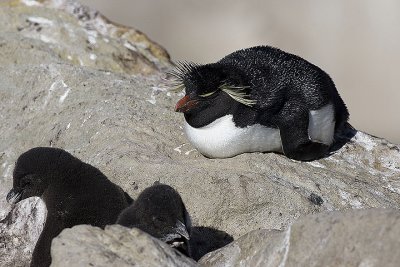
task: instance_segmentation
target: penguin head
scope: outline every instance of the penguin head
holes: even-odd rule
[[[149,218],[150,223],[148,229],[152,235],[172,245],[176,241],[189,240],[189,236],[190,220],[183,202],[178,192],[170,186],[163,184],[156,184],[144,190],[139,197],[137,201],[138,203],[142,202]]]
[[[178,192],[168,185],[160,184],[156,184],[144,190],[139,196],[132,206],[125,211],[127,212],[122,212],[117,222],[119,224],[129,227],[136,227],[161,240],[184,253],[187,254],[188,241],[190,237],[191,222],[183,202]]]
[[[54,172],[63,173],[68,172],[65,162],[69,162],[73,159],[78,160],[62,149],[45,147],[37,147],[27,151],[20,155],[16,163],[13,174],[13,187],[8,194],[6,198],[9,203],[14,204],[24,199],[34,196],[41,196],[54,176],[55,178]],[[72,166],[69,163],[68,166]]]
[[[255,101],[251,100],[249,96],[249,87],[245,85],[247,83],[240,71],[232,67],[223,66],[217,63],[201,65],[185,62],[183,63],[178,63],[175,70],[169,73],[175,78],[178,85],[176,89],[185,89],[185,96],[176,103],[175,111],[184,113],[186,121],[193,127],[201,127],[206,125],[218,118],[231,113],[239,106],[243,105],[251,107],[255,104]]]

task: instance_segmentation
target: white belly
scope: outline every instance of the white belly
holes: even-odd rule
[[[282,147],[279,129],[270,128],[257,124],[249,126],[245,128],[237,128],[234,123],[232,115],[227,115],[220,118],[208,125],[200,128],[193,128],[185,121],[185,132],[190,142],[199,152],[208,157],[215,158],[223,158],[230,157],[247,152],[264,152],[269,151],[282,152]]]
[[[279,129],[270,128],[257,124],[249,126],[245,128],[237,128],[234,123],[232,115],[227,115],[216,120],[207,126],[199,128],[193,128],[186,121],[184,130],[190,142],[199,152],[208,157],[213,158],[222,158],[231,157],[242,153],[251,152],[282,152],[282,144]],[[309,113],[309,119],[308,132],[310,140],[330,145],[333,143],[335,123],[333,104],[329,104],[318,110],[311,110]]]

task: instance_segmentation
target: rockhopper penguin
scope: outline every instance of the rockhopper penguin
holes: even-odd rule
[[[334,141],[334,134],[348,121],[349,113],[332,80],[323,70],[299,57],[269,46],[259,46],[233,52],[216,63],[201,65],[186,62],[178,63],[175,69],[170,74],[175,77],[178,83],[177,90],[185,89],[186,94],[176,105],[176,111],[184,113],[186,134],[190,142],[204,155],[211,158],[225,158],[248,152],[283,152],[287,157],[298,160],[313,160],[324,156]]]
[[[24,199],[34,196],[40,196],[44,201],[48,212],[45,224],[33,252],[31,266],[49,266],[51,262],[50,248],[52,239],[58,235],[65,228],[69,228],[81,224],[88,224],[102,228],[109,224],[113,224],[121,211],[132,203],[132,199],[118,186],[109,181],[106,176],[94,167],[81,161],[62,149],[42,147],[38,147],[25,152],[18,159],[13,174],[13,187],[7,196],[7,202],[16,203]]]
[[[184,254],[190,256],[189,242],[191,229],[191,220],[183,202],[178,192],[170,186],[163,184],[156,184],[145,189],[138,197],[131,206],[122,211],[116,223],[130,228],[135,227],[165,242],[178,250]]]

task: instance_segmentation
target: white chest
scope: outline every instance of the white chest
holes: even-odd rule
[[[223,158],[230,157],[247,152],[265,152],[269,151],[282,152],[282,146],[279,130],[274,128],[269,128],[258,124],[246,127],[247,128],[237,128],[234,123],[232,115],[227,115],[216,120],[207,126],[200,128],[193,128],[185,121],[185,132],[190,142],[199,152],[208,157],[215,158]]]

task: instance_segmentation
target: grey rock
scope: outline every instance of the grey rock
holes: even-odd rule
[[[198,266],[194,261],[188,258],[166,244],[152,237],[146,233],[136,228],[131,229],[118,225],[114,225],[108,226],[103,230],[99,228],[86,225],[80,225],[69,229],[65,229],[59,236],[53,239],[51,255],[52,255],[52,262],[51,266],[59,267],[80,266],[95,266],[99,267],[104,266],[127,267],[131,266],[156,267],[162,266],[169,267],[191,267]]]
[[[400,261],[400,254],[398,250],[400,243],[400,210],[368,209],[362,210],[325,212],[307,216],[295,222],[283,231],[256,230],[249,233],[223,248],[208,254],[198,261],[200,265],[209,267],[228,266],[276,267],[281,266],[364,266],[397,266]]]
[[[156,72],[169,65],[169,55],[165,50],[138,30],[113,23],[96,11],[71,0],[63,0],[59,1],[51,0],[36,1],[32,0],[17,0],[2,5],[0,9],[0,22],[2,26],[1,32],[6,33],[13,32],[22,37],[39,41],[39,43],[23,42],[22,48],[39,50],[37,56],[33,55],[38,59],[43,55],[42,49],[55,55],[62,60],[73,64],[120,73],[137,74],[137,73],[148,74]],[[13,50],[14,64],[24,59],[24,50]],[[47,61],[46,57],[42,57],[43,63]],[[3,45],[10,46],[7,42],[2,42]]]
[[[254,230],[237,239],[236,241],[218,250],[209,253],[204,256],[198,261],[201,266],[267,266],[285,266],[280,264],[284,262],[286,253],[287,239],[282,231],[278,230],[270,230],[263,229],[259,230]]]
[[[38,198],[32,198],[26,201],[25,201],[9,212],[6,217],[0,220],[0,258],[1,266],[29,266],[29,261],[36,243],[39,237],[46,217],[47,211],[42,201]]]
[[[71,1],[41,1],[23,0],[0,6],[0,118],[0,240],[19,240],[0,243],[0,261],[5,266],[22,266],[28,262],[35,241],[45,218],[43,203],[36,198],[28,199],[11,208],[4,199],[12,184],[12,171],[19,154],[35,146],[53,146],[65,149],[82,160],[100,169],[110,180],[119,185],[134,198],[145,188],[157,181],[171,185],[180,193],[193,220],[193,224],[217,228],[237,238],[255,229],[283,229],[302,215],[327,211],[378,207],[400,208],[400,147],[382,139],[360,132],[331,156],[314,162],[297,162],[275,153],[250,153],[227,159],[207,159],[192,148],[182,131],[183,117],[173,111],[176,101],[183,95],[167,91],[162,70],[170,66],[166,52],[145,38],[134,38],[126,45],[127,38],[137,31],[108,23],[106,27],[100,27],[94,21],[107,21],[100,15]],[[125,65],[115,54],[132,53],[141,60],[127,60],[135,66]],[[89,35],[96,36],[95,50],[96,62],[90,61]]]

